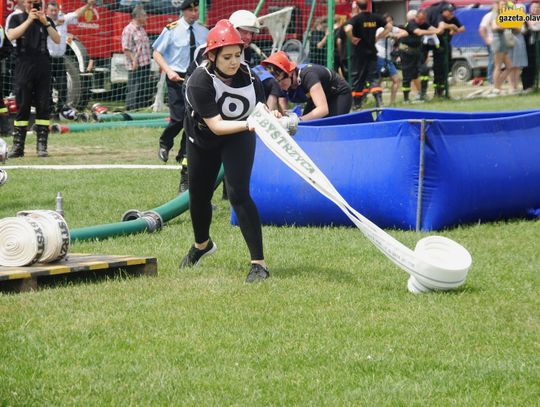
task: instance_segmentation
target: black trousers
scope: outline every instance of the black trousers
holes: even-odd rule
[[[433,59],[434,87],[437,94],[442,95],[445,89],[446,83],[448,78],[450,63],[451,47],[445,47],[441,44],[439,48],[433,50]]]
[[[168,101],[170,113],[170,122],[164,130],[160,137],[159,143],[161,147],[167,148],[169,150],[174,146],[174,138],[179,134],[183,127],[183,122],[185,114],[185,102],[183,90],[183,81],[176,82],[170,81],[167,76],[166,80],[168,92]],[[181,143],[181,152],[179,156],[185,155],[185,135]],[[182,78],[186,75],[183,74],[179,74]]]
[[[258,211],[250,195],[250,180],[254,157],[256,141],[254,133],[247,134],[245,132],[235,135],[223,136],[219,146],[211,149],[204,149],[189,141],[187,143],[190,203],[190,211],[195,238],[195,242],[202,243],[208,239],[212,215],[211,201],[214,190],[214,185],[222,162],[224,167],[226,186],[229,200],[236,213],[241,231],[250,253],[251,260],[263,260],[262,230]]]
[[[363,93],[366,89],[377,88],[379,85],[379,76],[377,70],[377,60],[376,55],[362,53],[355,50],[353,56],[353,60],[355,76],[353,79],[353,95],[358,95],[358,93]]]
[[[59,111],[65,106],[67,105],[67,75],[65,65],[65,60],[63,56],[61,57],[51,57],[51,100],[50,105],[53,106],[52,99],[52,88],[56,89],[58,95],[58,99],[56,105],[56,110]]]
[[[15,67],[16,97],[16,101],[18,109],[15,119],[15,127],[27,127],[30,114],[31,106],[35,106],[36,110],[36,124],[48,126],[49,122],[50,106],[50,85],[51,77],[50,60],[49,56],[43,55],[19,56]]]
[[[327,100],[329,112],[326,117],[330,117],[349,113],[352,106],[353,98],[351,93],[347,92],[348,93],[335,95],[327,96]],[[303,115],[305,115],[312,111],[315,107],[315,106],[311,97],[306,104],[303,111]]]

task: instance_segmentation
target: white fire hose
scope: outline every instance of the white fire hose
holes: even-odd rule
[[[312,161],[309,157],[287,133],[277,119],[267,111],[265,106],[260,102],[247,120],[254,126],[260,138],[271,151],[287,165],[321,193],[337,205],[373,244],[391,260],[410,275],[407,286],[409,291],[413,293],[419,293],[437,290],[447,290],[457,288],[464,283],[472,263],[472,258],[466,249],[453,240],[440,236],[429,236],[418,241],[414,252],[381,229],[350,206],[316,165]]]
[[[70,242],[70,236],[68,227],[63,217],[53,211],[47,210],[33,210],[19,212],[17,217],[9,217],[0,220],[0,266],[26,266],[37,262],[46,263],[58,261],[64,258],[68,253]]]

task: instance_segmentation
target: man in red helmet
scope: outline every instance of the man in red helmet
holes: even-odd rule
[[[269,277],[269,272],[264,259],[261,226],[258,211],[250,195],[249,187],[256,143],[254,129],[246,120],[258,102],[265,102],[265,96],[260,80],[254,75],[242,59],[243,42],[239,33],[228,20],[220,20],[208,35],[205,55],[209,61],[196,68],[186,83],[186,113],[185,130],[187,138],[188,169],[190,180],[189,190],[190,211],[195,238],[195,242],[180,264],[180,268],[196,266],[202,258],[214,253],[217,247],[210,237],[210,226],[212,218],[212,199],[216,177],[222,164],[224,168],[229,200],[236,213],[241,231],[250,252],[251,264],[246,282],[250,283],[260,281]]]

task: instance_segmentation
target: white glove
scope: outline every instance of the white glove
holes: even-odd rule
[[[289,135],[293,136],[297,131],[299,122],[299,118],[295,113],[291,111],[287,111],[279,120],[281,126],[287,131]]]

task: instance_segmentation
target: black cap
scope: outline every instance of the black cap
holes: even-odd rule
[[[197,7],[199,4],[199,0],[183,0],[180,6],[180,10],[185,10],[192,7]]]

